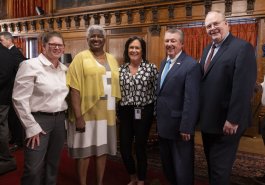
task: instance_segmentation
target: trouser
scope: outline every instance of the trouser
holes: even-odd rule
[[[163,169],[165,175],[170,183],[170,185],[193,185],[194,183],[194,136],[191,136],[191,139],[188,141],[183,141],[179,134],[178,136],[175,140],[171,139],[168,139],[160,137],[159,140],[160,152]]]
[[[34,113],[33,115],[35,119],[40,125],[43,130],[47,134],[40,134],[40,145],[32,149],[30,147],[25,146],[24,156],[25,158],[24,168],[24,172],[21,181],[21,185],[56,185],[56,179],[58,170],[60,155],[64,144],[66,132],[65,129],[65,114],[63,113],[56,115],[46,115],[39,113]]]
[[[16,144],[20,146],[22,146],[24,140],[24,136],[23,129],[22,125],[12,105],[11,104],[8,114],[8,124],[11,135],[11,139],[10,143],[12,144]]]
[[[244,132],[238,129],[238,130],[237,134],[233,135],[214,134],[210,134],[202,132],[202,137],[205,155],[206,157],[208,168],[209,181],[210,185],[229,185],[230,183],[230,176],[232,169],[232,167],[236,157],[236,153],[238,148],[240,139]]]
[[[11,154],[9,150],[8,138],[9,138],[8,120],[8,114],[9,106],[7,105],[0,105],[0,174],[1,173],[5,172],[5,169],[1,169],[3,168],[7,168],[6,165],[1,165],[2,164],[9,161],[11,161],[13,162],[9,164],[11,165],[15,165],[15,161]]]
[[[134,119],[134,106],[120,106],[119,109],[120,128],[119,132],[120,138],[120,150],[123,161],[128,173],[131,175],[137,173],[138,179],[141,180],[145,180],[146,176],[147,166],[147,156],[146,152],[147,142],[149,134],[153,119],[154,105],[150,104],[145,106],[141,110],[142,114],[141,115],[141,119],[139,120]],[[134,140],[135,142],[135,149],[137,164],[137,170],[136,170],[132,147]]]

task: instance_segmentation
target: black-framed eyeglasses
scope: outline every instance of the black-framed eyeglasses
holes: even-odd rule
[[[52,47],[50,48],[54,49],[58,47],[59,49],[63,49],[65,47],[64,44],[48,43],[49,47]]]

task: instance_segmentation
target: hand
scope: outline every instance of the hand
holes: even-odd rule
[[[41,134],[45,135],[47,133],[43,131],[42,131],[36,135],[33,136],[29,138],[28,139],[26,146],[29,148],[33,149],[36,147],[34,146],[39,146],[40,144],[40,136]]]
[[[181,137],[183,141],[189,141],[191,137],[190,134],[184,133],[180,133]]]
[[[81,116],[77,118],[76,121],[76,131],[81,132],[85,132],[85,122],[83,116]]]
[[[234,124],[226,120],[225,125],[224,123],[223,131],[224,135],[231,135],[236,134],[238,128],[238,124]]]

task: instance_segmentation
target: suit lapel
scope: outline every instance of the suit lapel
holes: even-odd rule
[[[223,54],[227,49],[231,40],[232,40],[233,37],[230,32],[229,35],[226,39],[222,44],[218,51],[214,56],[205,73],[204,72],[203,78],[209,73],[214,65],[220,60],[217,59],[220,59]],[[208,53],[211,47],[211,45],[210,45],[204,57],[206,57],[203,60],[202,67],[203,67]]]
[[[160,71],[159,81],[158,85],[159,83],[159,92],[162,88],[163,89],[164,86],[170,78],[172,78],[177,71],[180,67],[186,55],[184,51],[183,50],[181,54],[177,59],[177,60],[173,65],[165,78],[165,79],[162,85],[161,89],[160,90],[160,85],[161,75],[165,65],[166,61],[164,61],[163,66],[162,71]]]

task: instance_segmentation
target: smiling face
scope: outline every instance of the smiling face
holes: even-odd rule
[[[101,30],[93,29],[90,34],[88,38],[87,38],[89,46],[91,50],[92,51],[94,52],[103,51],[103,48],[105,43],[105,39],[104,35]]]
[[[167,32],[165,34],[164,40],[166,52],[168,56],[172,59],[182,50],[183,46],[183,44],[180,33],[176,32],[175,33]]]
[[[140,41],[136,39],[137,40],[133,40],[129,45],[128,50],[128,55],[130,59],[130,62],[133,63],[140,63],[142,60],[142,49]]]
[[[48,40],[48,43],[44,44],[43,47],[43,53],[47,59],[48,59],[52,62],[57,62],[58,60],[64,52],[64,44],[62,39],[58,37],[54,36]]]
[[[218,43],[222,42],[224,38],[225,38],[229,31],[229,26],[223,15],[223,14],[216,12],[209,12],[206,17],[205,22],[206,31],[208,35],[212,37],[213,42]]]

